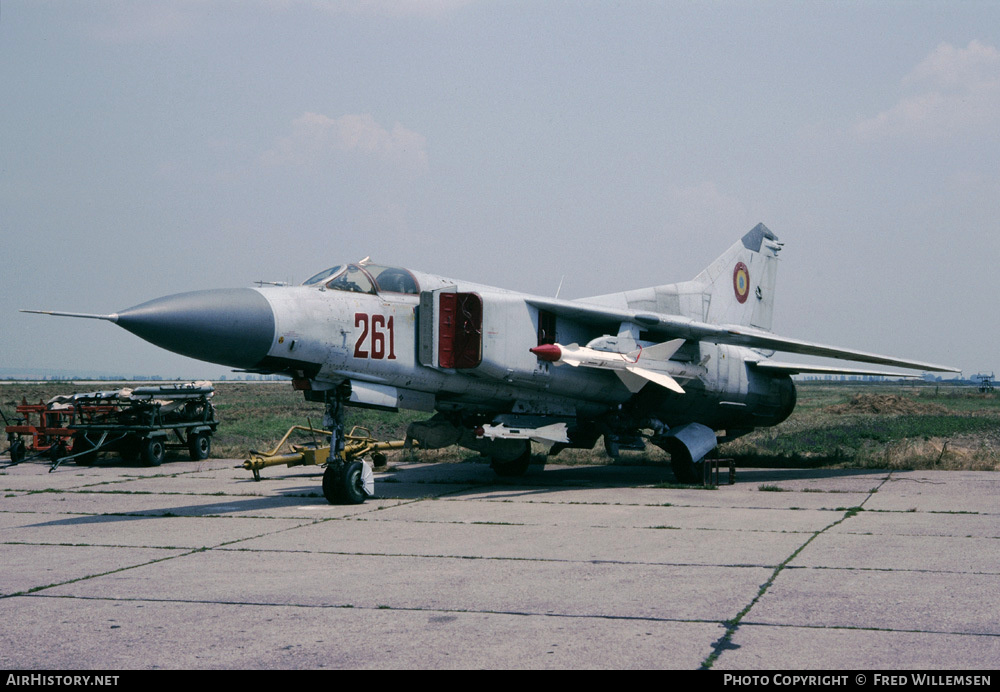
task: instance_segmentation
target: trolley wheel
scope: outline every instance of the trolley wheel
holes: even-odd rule
[[[142,453],[143,440],[133,435],[128,435],[125,439],[121,441],[118,451],[121,458],[127,462],[134,463],[140,460]]]
[[[208,432],[202,432],[189,435],[188,440],[188,447],[191,459],[195,461],[203,460],[209,457],[211,449],[211,438]]]
[[[24,460],[26,456],[26,444],[19,438],[12,441],[9,449],[12,464],[17,464]]]
[[[73,439],[73,444],[71,452],[74,455],[80,454],[74,457],[73,461],[78,465],[89,466],[94,464],[97,459],[98,453],[89,439],[83,434],[78,434]]]
[[[68,454],[67,450],[67,446],[64,440],[60,440],[49,448],[48,455],[52,462],[57,462]]]
[[[144,441],[141,454],[143,463],[149,466],[160,466],[164,460],[165,456],[165,446],[163,440],[158,438],[151,438]]]

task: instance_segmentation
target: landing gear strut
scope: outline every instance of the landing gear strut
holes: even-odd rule
[[[326,401],[326,408],[323,421],[324,427],[331,432],[329,454],[323,480],[323,490],[325,498],[332,504],[362,504],[367,497],[374,495],[374,477],[371,467],[363,461],[345,461],[345,441],[343,419],[343,405],[350,395],[349,385],[342,385],[335,390],[332,397],[328,395]]]

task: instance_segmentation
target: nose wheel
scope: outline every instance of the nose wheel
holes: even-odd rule
[[[350,462],[337,461],[328,464],[324,473],[323,482],[323,494],[330,504],[362,504],[367,497],[374,496],[374,476],[370,465],[363,461],[356,461]]]

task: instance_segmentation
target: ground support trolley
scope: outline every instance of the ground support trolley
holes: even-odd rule
[[[186,448],[193,460],[202,460],[209,456],[212,436],[218,427],[214,406],[209,402],[215,391],[208,381],[58,396],[44,404],[24,406],[28,425],[7,427],[13,463],[21,461],[29,447],[20,436],[32,435],[31,451],[37,456],[47,453],[52,461],[50,471],[54,471],[63,462],[71,459],[79,465],[92,465],[101,453],[115,452],[128,461],[142,460],[148,466],[158,466],[163,462],[167,449]],[[31,414],[37,415],[41,426],[31,425]],[[15,445],[21,458],[14,457]]]

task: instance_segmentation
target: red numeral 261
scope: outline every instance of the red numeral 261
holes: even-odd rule
[[[354,353],[354,358],[388,359],[392,360],[396,358],[394,351],[394,317],[380,314],[369,315],[365,313],[355,313],[355,327],[361,327],[362,331],[356,343]],[[387,341],[388,339],[388,354],[386,351]]]

